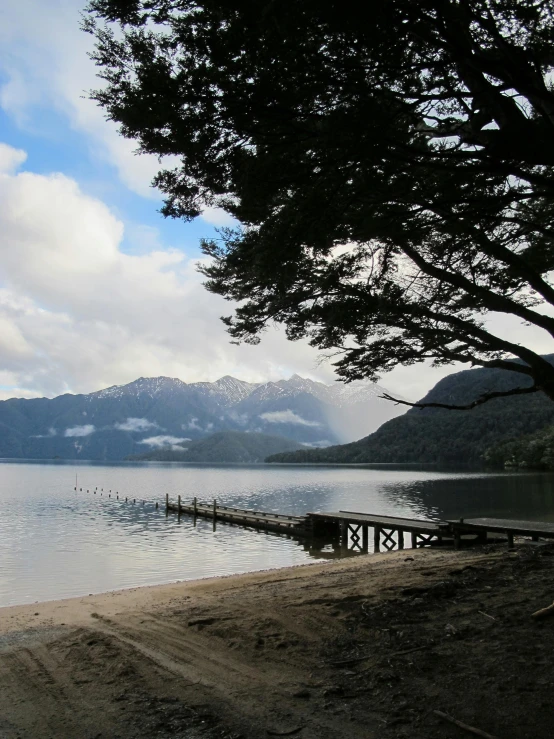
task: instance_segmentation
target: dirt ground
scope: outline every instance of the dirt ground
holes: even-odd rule
[[[536,621],[530,614],[554,601],[554,549],[544,546],[520,546],[509,552],[504,545],[463,551],[413,550],[242,576],[146,588],[29,606],[0,609],[0,738],[5,739],[136,739],[144,737],[191,739],[228,739],[291,736],[307,739],[366,738],[454,739],[472,734],[435,714],[437,710],[501,739],[552,738],[554,730],[554,618]]]

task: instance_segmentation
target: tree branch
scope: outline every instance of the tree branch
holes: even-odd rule
[[[477,406],[481,405],[495,398],[504,397],[515,395],[520,395],[533,393],[539,391],[539,387],[533,385],[527,388],[516,388],[506,391],[495,391],[486,393],[470,403],[465,405],[455,405],[440,403],[413,403],[403,400],[395,398],[386,393],[378,397],[399,404],[406,405],[410,407],[425,408],[442,408],[452,410],[470,410]]]

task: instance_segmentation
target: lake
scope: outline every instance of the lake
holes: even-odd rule
[[[171,498],[217,500],[222,504],[300,514],[310,511],[356,510],[389,515],[433,518],[454,518],[484,515],[554,521],[554,474],[459,472],[391,466],[214,466],[162,464],[46,462],[0,460],[0,606],[42,601],[130,587],[225,575],[304,563],[330,557],[331,551],[309,552],[301,541],[218,523],[215,533],[211,521],[199,519],[194,527],[191,517],[164,514],[165,493]],[[76,474],[82,492],[74,491]]]

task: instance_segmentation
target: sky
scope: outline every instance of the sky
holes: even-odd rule
[[[328,383],[336,379],[331,363],[305,342],[288,342],[279,327],[266,332],[259,346],[233,345],[219,318],[232,313],[232,304],[204,290],[196,267],[201,257],[199,239],[217,236],[217,226],[231,225],[228,215],[212,208],[191,223],[164,219],[160,214],[161,198],[149,184],[160,166],[156,158],[135,155],[135,143],[122,138],[86,92],[100,84],[88,54],[93,40],[78,28],[85,0],[5,0],[0,5],[0,399],[88,392],[148,375],[177,377],[186,382],[213,381],[227,374],[255,383],[286,378],[295,373]],[[460,368],[398,367],[380,381],[390,391],[416,401],[442,377]],[[514,340],[521,335],[537,349],[553,351],[545,337],[536,332],[529,341],[529,329],[502,319],[497,325]]]

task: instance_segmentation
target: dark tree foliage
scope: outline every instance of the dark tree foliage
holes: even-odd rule
[[[126,136],[137,139],[142,152],[179,157],[180,165],[160,172],[154,182],[166,196],[164,215],[191,220],[208,204],[226,208],[242,225],[202,245],[212,261],[205,271],[208,289],[240,304],[233,317],[224,319],[235,340],[255,342],[269,322],[283,323],[291,340],[307,336],[314,346],[338,355],[336,367],[343,379],[371,378],[398,365],[431,360],[437,365],[455,362],[513,370],[530,378],[534,387],[554,398],[554,368],[536,352],[490,332],[485,319],[493,313],[507,314],[554,335],[554,290],[548,277],[554,266],[554,94],[551,77],[554,60],[554,2],[535,0],[385,0],[372,4],[369,16],[353,1],[185,0],[93,0],[84,25],[98,40],[94,58],[107,85],[93,95]]]

